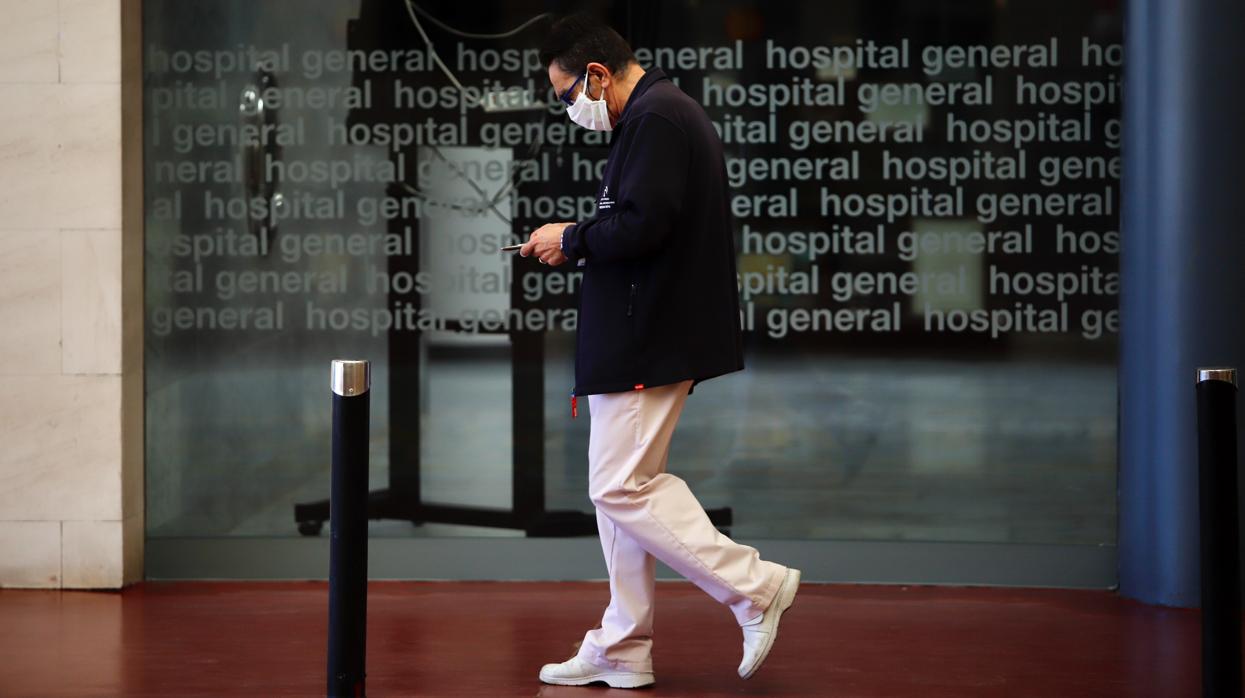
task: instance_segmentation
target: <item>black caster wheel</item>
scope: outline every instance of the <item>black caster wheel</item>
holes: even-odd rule
[[[318,536],[320,533],[323,525],[323,521],[303,521],[298,523],[298,530],[301,535],[311,537]]]

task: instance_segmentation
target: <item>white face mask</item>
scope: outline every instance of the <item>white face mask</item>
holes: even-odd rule
[[[567,110],[569,118],[575,123],[587,129],[601,131],[612,131],[612,126],[609,116],[603,90],[600,98],[595,100],[587,98],[588,86],[588,74],[585,74],[583,87],[573,103]]]

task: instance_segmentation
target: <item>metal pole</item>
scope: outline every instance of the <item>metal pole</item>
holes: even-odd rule
[[[1236,421],[1236,370],[1232,368],[1202,368],[1197,373],[1198,441],[1202,619],[1202,694],[1206,697],[1240,697],[1242,684],[1241,653],[1241,620]]]
[[[327,695],[331,698],[353,698],[365,696],[368,471],[370,366],[367,360],[333,360],[331,375],[332,401],[332,442],[331,453],[329,616]]]

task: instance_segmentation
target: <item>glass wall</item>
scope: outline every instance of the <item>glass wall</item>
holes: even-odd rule
[[[1115,542],[1117,261],[1119,220],[1120,7],[1113,1],[718,2],[606,3],[609,18],[634,45],[642,67],[660,67],[707,110],[727,146],[748,370],[698,385],[676,434],[670,465],[737,538],[802,540],[929,541],[1101,545]],[[552,3],[264,0],[147,0],[144,5],[146,251],[147,517],[149,538],[293,538],[315,534],[326,516],[329,476],[329,362],[359,357],[373,362],[371,476],[377,508],[374,537],[595,535],[586,488],[587,414],[569,417],[578,268],[550,268],[497,251],[544,223],[593,216],[609,137],[574,126],[553,97],[535,52]]]

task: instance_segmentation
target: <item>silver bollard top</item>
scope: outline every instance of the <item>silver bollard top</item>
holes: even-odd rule
[[[1226,382],[1235,387],[1237,386],[1237,373],[1235,368],[1221,367],[1213,367],[1209,368],[1199,368],[1197,372],[1197,382],[1200,383],[1213,380]]]
[[[366,360],[333,360],[331,366],[331,388],[335,394],[343,396],[353,396],[362,394],[370,390],[370,363]]]

